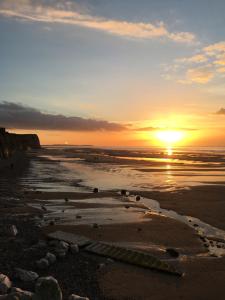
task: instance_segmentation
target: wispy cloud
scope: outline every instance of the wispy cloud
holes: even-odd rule
[[[56,130],[81,131],[118,131],[127,130],[126,126],[118,123],[114,123],[103,120],[87,119],[75,116],[69,117],[62,115],[57,115],[41,112],[41,111],[31,107],[25,106],[21,104],[12,102],[4,102],[0,102],[0,126],[8,128],[21,129]]]
[[[151,23],[123,21],[114,19],[108,19],[101,17],[92,15],[91,13],[83,13],[76,4],[66,1],[61,1],[60,3],[53,1],[51,6],[43,3],[45,1],[19,0],[3,0],[0,4],[0,14],[7,17],[15,18],[34,22],[57,23],[74,25],[102,31],[106,33],[112,34],[123,37],[127,37],[137,39],[149,39],[158,38],[165,39],[180,43],[193,43],[196,39],[195,35],[190,32],[173,32],[169,30],[165,24],[161,21],[155,23]]]
[[[170,77],[176,78],[178,82],[186,84],[196,83],[201,84],[205,84],[217,78],[224,78],[225,70],[225,41],[220,41],[222,42],[215,43],[204,47],[192,56],[180,58],[176,59],[172,65],[165,67],[165,73],[164,77],[166,78],[166,74],[174,74]]]

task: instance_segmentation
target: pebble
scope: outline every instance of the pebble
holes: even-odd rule
[[[93,191],[93,193],[98,193],[99,192],[98,188],[94,188]]]
[[[50,252],[49,251],[46,255],[45,259],[47,259],[50,265],[51,264],[52,264],[56,262],[56,258],[55,254],[54,254]]]
[[[139,195],[137,196],[136,197],[136,201],[140,201],[141,197]]]
[[[72,254],[75,254],[79,252],[79,246],[76,244],[71,244],[70,246],[70,250]]]
[[[49,261],[45,258],[41,258],[40,260],[36,261],[36,264],[39,269],[45,269],[49,267]]]
[[[8,276],[4,275],[5,274],[0,274],[0,294],[6,294],[9,289],[10,289],[12,285],[11,281]]]
[[[166,251],[169,255],[175,258],[179,257],[179,255],[178,251],[172,248],[167,248]]]
[[[15,276],[21,280],[22,281],[27,282],[31,282],[36,280],[39,276],[38,274],[32,271],[28,271],[20,268],[16,268],[15,271]]]

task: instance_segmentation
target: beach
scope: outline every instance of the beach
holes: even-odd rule
[[[181,166],[177,157],[169,162],[170,168],[171,183],[162,184],[163,178],[159,175],[157,183],[149,177],[149,186],[146,185],[146,177],[124,177],[124,173],[129,175],[129,170],[144,169],[144,174],[152,174],[151,168],[161,169],[157,173],[164,174],[169,161],[152,161],[156,154],[146,163],[146,156],[152,156],[145,153],[145,161],[121,158],[121,153],[107,156],[98,150],[85,150],[75,153],[66,149],[60,157],[58,149],[42,149],[38,154],[30,154],[30,163],[25,170],[17,175],[13,174],[7,176],[16,180],[10,195],[1,196],[0,213],[3,221],[16,223],[22,236],[25,242],[16,240],[12,243],[21,243],[19,248],[10,247],[10,257],[3,253],[1,260],[4,271],[13,277],[13,267],[18,266],[32,269],[43,275],[53,274],[58,280],[66,298],[75,289],[78,294],[94,299],[138,299],[210,299],[223,299],[225,292],[224,282],[225,274],[225,214],[225,204],[224,195],[225,189],[223,173],[224,163],[223,155],[217,153],[212,156],[200,153],[190,168],[189,163],[182,163],[191,154],[180,156]],[[150,254],[176,267],[184,276],[178,277],[155,270],[150,270],[113,260],[109,262],[107,258],[89,253],[82,249],[74,257],[70,254],[47,269],[40,272],[34,265],[32,254],[24,256],[24,250],[41,239],[48,240],[48,234],[59,231],[85,236],[90,240],[104,242]],[[107,168],[113,172],[105,175],[104,188],[97,186],[98,178],[93,178],[93,185],[100,190],[93,192],[92,177],[98,172],[106,172]],[[188,177],[194,168],[199,175],[194,177],[193,181],[189,186],[186,180],[175,182],[177,172]],[[84,166],[85,178],[79,178],[82,162]],[[115,189],[115,182],[110,183],[115,177],[119,178],[120,185]],[[173,257],[168,249],[176,250],[179,257]],[[196,182],[196,177],[206,178],[204,183]],[[8,248],[12,240],[4,240],[4,246]],[[20,259],[13,258],[18,250]],[[91,168],[95,170],[93,174],[86,172]],[[42,256],[41,250],[35,257]],[[69,163],[72,169],[66,169]],[[140,185],[137,181],[136,178],[140,178]],[[135,178],[137,184],[132,185]],[[25,288],[33,289],[32,285]],[[86,160],[81,162],[81,156]],[[215,172],[214,178],[210,172]]]

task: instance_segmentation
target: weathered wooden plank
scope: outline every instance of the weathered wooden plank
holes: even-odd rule
[[[101,242],[94,242],[85,247],[86,251],[121,261],[127,263],[135,265],[146,268],[153,269],[164,272],[180,276],[183,274],[179,271],[173,266],[164,261],[161,260],[147,253],[135,250],[133,250]]]

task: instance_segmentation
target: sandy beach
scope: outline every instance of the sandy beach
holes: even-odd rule
[[[9,182],[14,178],[15,184],[12,189],[10,199],[1,195],[0,210],[2,224],[14,222],[19,229],[20,233],[16,239],[3,239],[2,254],[7,247],[11,249],[8,256],[1,255],[2,270],[13,277],[13,269],[18,266],[31,269],[43,275],[53,274],[58,280],[63,290],[65,298],[75,290],[79,294],[97,300],[109,299],[118,300],[128,299],[139,300],[183,299],[204,300],[219,299],[224,299],[225,289],[224,283],[225,273],[224,255],[211,254],[216,249],[222,251],[224,246],[223,233],[225,226],[225,203],[224,198],[225,188],[223,184],[202,185],[168,191],[158,190],[131,190],[128,196],[122,196],[118,191],[112,190],[99,191],[97,194],[89,191],[58,190],[44,189],[30,186],[25,188],[20,184],[20,178],[24,178],[29,169],[28,165],[24,170],[17,173],[7,173]],[[74,257],[70,254],[46,270],[40,271],[35,267],[33,254],[25,255],[27,249],[40,240],[48,240],[47,235],[58,230],[84,236],[94,241],[106,242],[115,245],[148,253],[173,265],[183,273],[184,277],[178,277],[116,261],[108,262],[106,257],[90,254],[82,250]],[[166,249],[174,249],[180,254],[176,259]],[[16,281],[18,286],[32,290],[34,286],[28,286]],[[39,250],[35,258],[42,256],[44,250]],[[53,167],[58,163],[53,161],[49,164]],[[175,211],[178,215],[170,215],[170,211]],[[71,278],[79,283],[75,287]],[[211,225],[203,232],[205,224]],[[136,195],[140,195],[140,200],[136,202]],[[12,242],[20,248],[10,246]],[[53,180],[51,184],[58,184]]]

